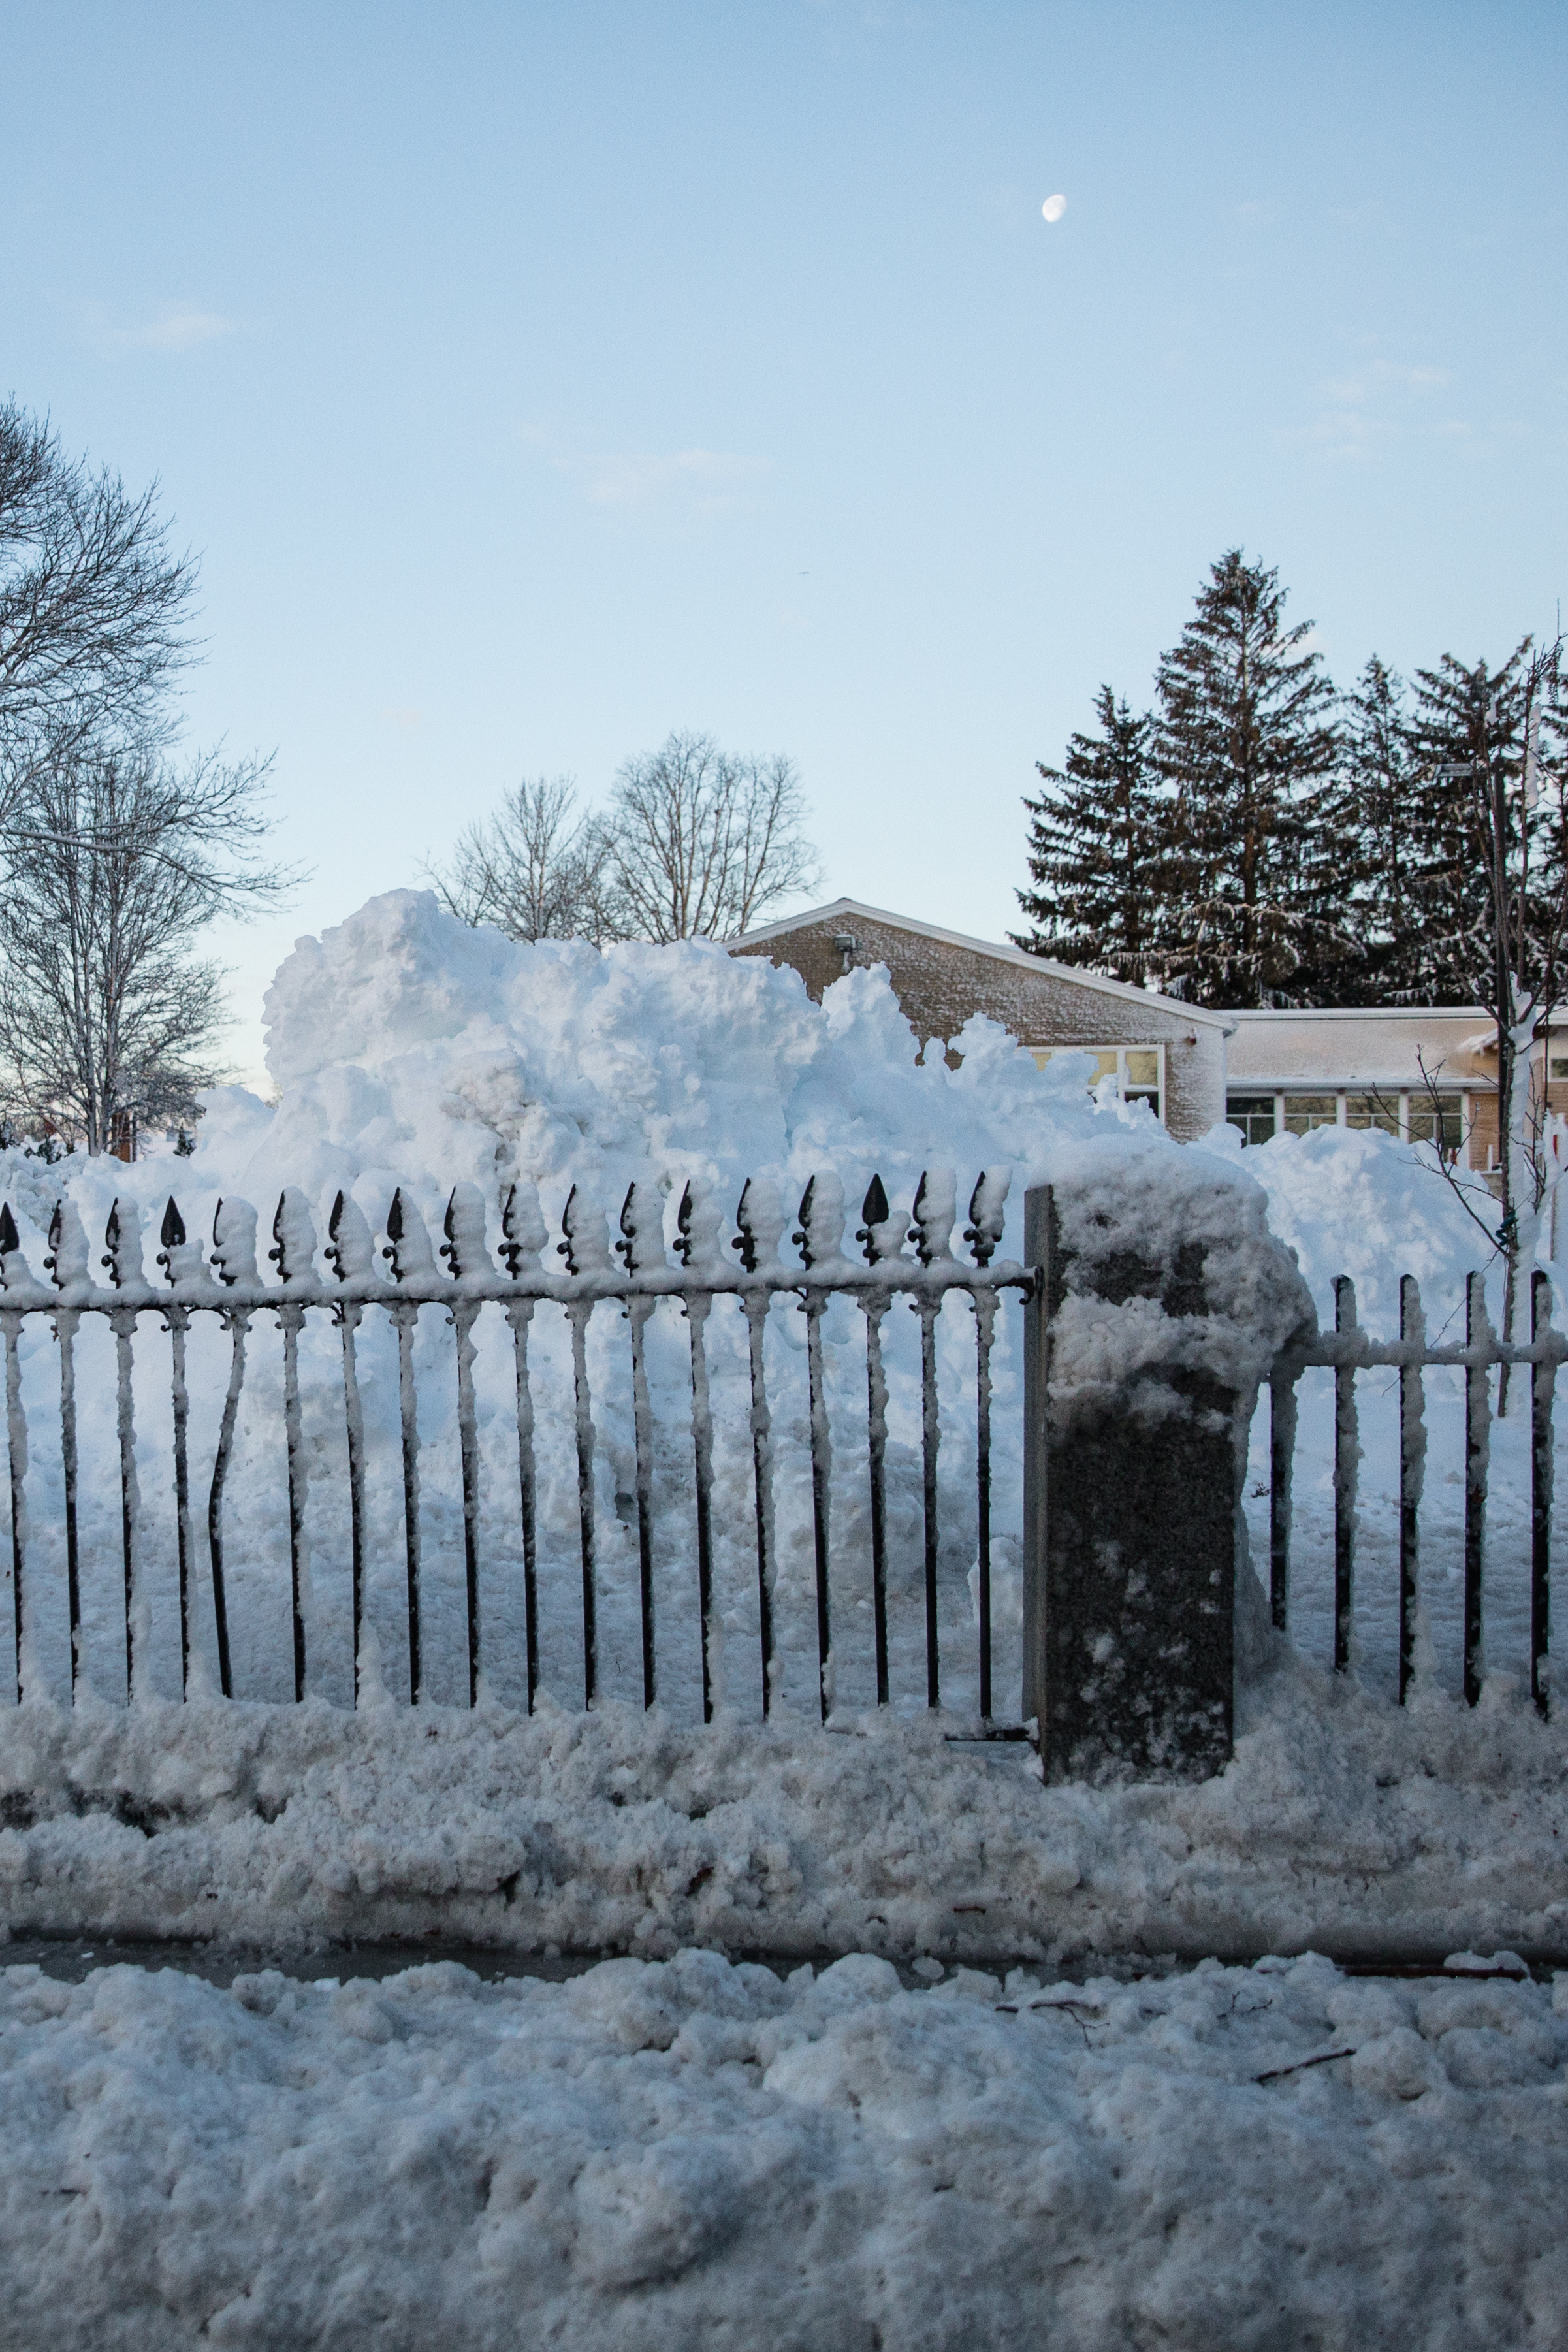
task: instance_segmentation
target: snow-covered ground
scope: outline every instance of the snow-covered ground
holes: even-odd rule
[[[1568,2136],[1568,1990],[1500,1979],[1356,1982],[1317,1958],[1136,1980],[959,1969],[912,1991],[885,1960],[864,1954],[788,1977],[689,1949],[663,1963],[614,1959],[570,1982],[488,1985],[450,1963],[371,1981],[297,1983],[265,1969],[222,1990],[188,1977],[114,1966],[71,1988],[24,1967],[0,1972],[0,2343],[111,2352],[196,2346],[428,2347],[766,2346],[772,2352],[1049,2344],[1053,2352],[1322,2347],[1447,2352],[1568,2342],[1561,2173]]]
[[[929,1723],[866,1716],[834,1732],[796,1714],[760,1728],[735,1713],[705,1728],[612,1705],[590,1716],[548,1707],[531,1719],[504,1711],[238,1705],[28,1706],[6,1718],[0,1778],[0,1914],[14,1930],[225,1937],[264,1952],[310,1939],[447,1936],[510,1952],[667,1952],[692,1941],[739,1954],[873,1950],[901,1960],[1005,1958],[1059,1965],[1097,1953],[1256,1956],[1278,1948],[1437,1956],[1471,1943],[1568,1956],[1568,1832],[1563,1798],[1568,1735],[1500,1685],[1477,1710],[1433,1691],[1402,1711],[1264,1640],[1265,1670],[1242,1686],[1237,1758],[1222,1777],[1197,1785],[1042,1786],[1028,1748],[952,1748]]]

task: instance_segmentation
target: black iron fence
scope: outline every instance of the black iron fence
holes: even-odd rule
[[[305,1696],[309,1660],[308,1503],[326,1481],[345,1491],[353,1700],[364,1690],[372,1500],[383,1507],[375,1559],[395,1540],[411,1702],[427,1698],[428,1360],[415,1377],[422,1316],[449,1326],[463,1575],[461,1643],[469,1705],[480,1696],[486,1534],[508,1513],[530,1713],[541,1690],[541,1588],[580,1624],[583,1704],[601,1696],[601,1507],[594,1473],[606,1408],[591,1378],[590,1326],[610,1307],[625,1318],[632,1494],[615,1498],[635,1537],[636,1649],[644,1706],[660,1696],[658,1513],[679,1513],[695,1552],[702,1717],[716,1708],[716,1479],[723,1474],[729,1554],[752,1558],[762,1713],[779,1691],[777,1486],[782,1474],[808,1479],[816,1699],[824,1722],[834,1706],[836,1598],[843,1605],[844,1357],[830,1400],[823,1322],[839,1301],[857,1310],[864,1382],[852,1474],[867,1522],[875,1704],[916,1697],[908,1668],[896,1694],[890,1637],[888,1314],[902,1300],[917,1319],[919,1574],[899,1654],[922,1656],[925,1704],[944,1706],[944,1644],[972,1638],[938,1607],[943,1431],[954,1432],[952,1357],[939,1394],[937,1334],[956,1294],[973,1318],[962,1455],[972,1458],[974,1654],[964,1664],[967,1737],[1038,1738],[1052,1772],[1212,1770],[1230,1753],[1238,1423],[1249,1401],[1192,1357],[1192,1331],[1219,1331],[1202,1247],[1173,1225],[1149,1249],[1097,1249],[1093,1216],[1062,1223],[1049,1187],[1027,1194],[1022,1263],[1000,1258],[1009,1171],[976,1182],[958,1257],[954,1179],[932,1171],[901,1214],[873,1177],[849,1257],[842,1185],[831,1173],[812,1178],[792,1222],[768,1181],[747,1183],[731,1223],[700,1182],[685,1187],[666,1248],[666,1194],[652,1183],[629,1188],[613,1244],[604,1211],[574,1189],[554,1244],[531,1184],[509,1189],[493,1255],[480,1192],[460,1183],[448,1201],[438,1250],[407,1192],[393,1194],[379,1237],[350,1194],[339,1193],[321,1244],[304,1193],[286,1188],[272,1221],[268,1275],[256,1263],[257,1213],[237,1199],[217,1203],[209,1255],[170,1199],[150,1281],[137,1211],[115,1204],[97,1280],[88,1239],[70,1202],[56,1204],[41,1277],[28,1262],[9,1207],[0,1210],[0,1332],[5,1343],[16,1691],[23,1696],[36,1619],[59,1606],[57,1576],[34,1570],[23,1332],[41,1322],[57,1340],[59,1486],[64,1580],[73,1696],[83,1670],[81,1335],[95,1318],[112,1339],[113,1439],[128,1696],[142,1686],[152,1625],[147,1570],[168,1529],[143,1507],[136,1364],[165,1341],[181,1693],[188,1693],[198,1643],[231,1697],[230,1485],[257,1318],[281,1333],[281,1376],[261,1410],[266,1475],[286,1495],[294,1698]],[[1535,1706],[1548,1711],[1553,1385],[1568,1340],[1552,1328],[1551,1282],[1533,1276],[1528,1343],[1502,1342],[1489,1323],[1481,1276],[1469,1278],[1463,1343],[1429,1340],[1416,1283],[1401,1282],[1399,1336],[1379,1340],[1359,1325],[1353,1284],[1337,1283],[1335,1330],[1299,1329],[1270,1367],[1270,1593],[1274,1625],[1289,1633],[1298,1383],[1312,1366],[1333,1373],[1333,1664],[1352,1664],[1356,1603],[1360,1375],[1391,1368],[1399,1381],[1398,1690],[1404,1699],[1416,1666],[1427,1370],[1453,1366],[1465,1386],[1463,1688],[1473,1704],[1481,1688],[1492,1377],[1528,1379],[1531,1419],[1531,1663]],[[1060,1410],[1055,1338],[1068,1295],[1113,1315],[1132,1297],[1169,1337],[1146,1352],[1137,1381]],[[998,1304],[1010,1290],[1024,1302],[1021,1488],[993,1529],[992,1370]],[[535,1389],[542,1376],[576,1482],[570,1549],[542,1555]],[[992,1544],[999,1534],[1021,1562],[1021,1700],[1016,1714],[994,1691]],[[482,1447],[474,1370],[483,1331],[490,1349],[509,1342],[506,1412],[517,1428],[511,1467]],[[766,1344],[785,1311],[804,1320],[804,1412],[783,1429],[770,1396]],[[300,1343],[332,1331],[333,1451],[308,1443],[306,1402],[321,1413],[321,1356],[306,1398]],[[678,1394],[665,1371],[657,1414],[647,1358],[651,1320],[666,1301],[685,1318]],[[369,1448],[361,1350],[371,1340],[395,1354],[395,1402]],[[207,1433],[194,1449],[188,1343],[198,1323],[226,1344],[226,1378],[206,1366],[197,1408]],[[686,1454],[679,1491],[655,1480],[656,1439],[668,1454],[678,1403]],[[542,1375],[528,1351],[541,1308],[565,1324]],[[109,1369],[99,1360],[89,1382],[93,1440],[103,1455]],[[745,1342],[709,1349],[716,1308],[738,1307]],[[857,1553],[848,1605],[866,1600]]]
[[[32,1615],[43,1601],[30,1571],[26,1483],[30,1451],[19,1342],[30,1318],[44,1318],[57,1339],[66,1597],[73,1695],[83,1658],[78,1344],[85,1318],[103,1318],[113,1336],[127,1695],[138,1690],[148,1623],[134,1373],[137,1349],[168,1339],[181,1693],[189,1691],[199,1589],[186,1344],[196,1319],[214,1320],[228,1338],[228,1367],[205,1497],[206,1565],[220,1690],[233,1696],[225,1501],[254,1322],[272,1317],[282,1333],[282,1412],[277,1463],[287,1486],[295,1699],[307,1690],[306,1523],[310,1460],[305,1438],[299,1351],[307,1324],[329,1317],[339,1337],[347,1475],[354,1701],[363,1687],[368,1527],[366,1424],[358,1353],[367,1318],[387,1318],[396,1335],[409,1697],[426,1696],[420,1400],[413,1354],[421,1314],[444,1314],[455,1332],[455,1404],[463,1510],[467,1700],[476,1702],[481,1676],[481,1454],[474,1377],[478,1318],[498,1309],[509,1328],[515,1375],[516,1463],[528,1710],[540,1691],[538,1500],[530,1331],[540,1307],[558,1307],[570,1326],[584,1704],[600,1696],[599,1538],[595,1489],[596,1402],[591,1384],[587,1332],[595,1312],[618,1306],[629,1324],[643,1701],[656,1700],[653,1420],[645,1358],[647,1324],[662,1300],[676,1301],[686,1322],[704,1720],[713,1716],[715,1422],[707,1336],[715,1306],[733,1299],[746,1321],[751,1495],[763,1714],[775,1695],[775,1475],[779,1463],[763,1349],[770,1316],[789,1306],[804,1316],[819,1706],[828,1717],[833,1640],[832,1440],[824,1384],[822,1323],[833,1300],[849,1299],[864,1318],[865,1432],[876,1702],[889,1705],[886,1316],[902,1298],[919,1318],[925,1702],[943,1703],[938,1606],[938,1318],[955,1293],[973,1310],[979,1733],[1019,1738],[1021,1727],[992,1717],[991,1360],[998,1301],[1031,1285],[1020,1265],[998,1260],[1009,1171],[983,1172],[969,1201],[967,1263],[954,1255],[955,1181],[942,1171],[923,1177],[911,1211],[895,1215],[877,1178],[862,1201],[860,1263],[844,1255],[844,1197],[836,1175],[813,1177],[800,1204],[793,1261],[782,1255],[788,1218],[770,1183],[747,1183],[730,1233],[704,1186],[685,1186],[670,1262],[660,1188],[634,1182],[622,1203],[613,1251],[604,1212],[574,1188],[554,1250],[533,1186],[514,1184],[501,1206],[498,1265],[486,1239],[485,1202],[471,1183],[453,1190],[438,1253],[413,1201],[400,1190],[386,1211],[382,1247],[350,1195],[339,1193],[321,1253],[306,1196],[286,1188],[273,1217],[269,1277],[256,1265],[256,1211],[233,1198],[217,1204],[209,1259],[172,1197],[162,1219],[158,1284],[147,1278],[138,1212],[118,1202],[108,1221],[101,1286],[77,1211],[56,1204],[42,1281],[28,1265],[9,1205],[0,1211],[0,1330],[5,1346],[13,1606],[18,1698],[22,1696]]]
[[[1527,1344],[1502,1340],[1490,1322],[1481,1274],[1466,1279],[1464,1341],[1443,1344],[1429,1340],[1418,1284],[1407,1275],[1399,1281],[1399,1335],[1381,1341],[1359,1324],[1354,1284],[1345,1276],[1335,1281],[1335,1329],[1295,1341],[1279,1356],[1270,1379],[1270,1577],[1272,1620],[1281,1632],[1290,1631],[1292,1503],[1300,1380],[1308,1367],[1330,1367],[1334,1374],[1333,1664],[1340,1672],[1349,1668],[1354,1635],[1361,1447],[1356,1375],[1389,1367],[1398,1373],[1398,1696],[1404,1702],[1413,1676],[1420,1605],[1420,1515],[1427,1456],[1425,1371],[1450,1366],[1463,1372],[1465,1406],[1462,1642],[1463,1694],[1473,1706],[1480,1697],[1484,1650],[1487,1531],[1494,1371],[1504,1384],[1516,1373],[1528,1378],[1531,1432],[1530,1664],[1531,1693],[1539,1713],[1548,1715],[1554,1391],[1557,1368],[1568,1359],[1568,1336],[1552,1328],[1552,1281],[1537,1270],[1529,1282],[1531,1336]]]

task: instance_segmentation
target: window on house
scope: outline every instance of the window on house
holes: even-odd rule
[[[1154,1046],[1082,1047],[1030,1047],[1038,1066],[1043,1068],[1059,1052],[1088,1052],[1092,1057],[1094,1067],[1090,1082],[1092,1088],[1108,1077],[1116,1081],[1118,1091],[1126,1101],[1145,1101],[1157,1119],[1163,1118],[1163,1047]]]
[[[1276,1132],[1276,1108],[1274,1095],[1251,1095],[1231,1094],[1228,1097],[1227,1116],[1228,1125],[1240,1129],[1246,1146],[1260,1144],[1272,1139]]]
[[[1323,1126],[1338,1124],[1337,1095],[1329,1094],[1287,1095],[1283,1097],[1285,1131],[1297,1136],[1306,1135]]]
[[[1445,1160],[1458,1156],[1463,1139],[1462,1104],[1459,1094],[1439,1094],[1435,1100],[1430,1094],[1412,1094],[1408,1100],[1408,1136],[1411,1142],[1435,1143]]]
[[[1550,1077],[1552,1081],[1568,1080],[1568,1057],[1552,1056],[1550,1061]]]
[[[1124,1067],[1122,1091],[1128,1100],[1146,1100],[1157,1118],[1160,1112],[1160,1054],[1157,1048],[1125,1048],[1123,1056]]]
[[[1345,1100],[1345,1125],[1350,1128],[1363,1129],[1377,1129],[1397,1138],[1399,1132],[1399,1099],[1397,1094],[1386,1096],[1375,1094],[1347,1094]]]

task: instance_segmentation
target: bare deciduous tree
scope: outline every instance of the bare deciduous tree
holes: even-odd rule
[[[491,924],[517,940],[582,936],[599,942],[622,935],[612,886],[614,866],[613,847],[602,818],[577,812],[577,793],[570,779],[524,779],[508,792],[492,816],[470,825],[459,838],[446,867],[425,869],[447,909],[467,924]]]
[[[793,764],[786,756],[740,757],[724,752],[706,736],[675,733],[655,752],[630,759],[621,770],[608,811],[580,813],[571,780],[523,779],[490,817],[466,828],[445,865],[424,869],[449,911],[471,924],[490,923],[518,940],[579,936],[597,942],[635,938],[664,942],[693,937],[728,938],[745,930],[783,898],[813,885],[819,865],[804,832],[805,804]]]
[[[708,736],[676,732],[657,751],[630,759],[620,772],[609,814],[615,851],[614,881],[627,934],[665,942],[693,937],[727,938],[743,932],[782,899],[813,886],[820,869],[805,831],[805,804],[796,772],[788,756],[739,757],[724,752]]]
[[[66,457],[50,428],[10,400],[0,404],[0,744],[8,751],[12,778],[56,752],[67,733],[78,742],[110,725],[145,734],[155,725],[154,708],[192,653],[183,631],[195,585],[194,562],[171,553],[166,528],[156,512],[157,484],[135,497],[113,472]]]
[[[268,822],[259,802],[268,762],[227,763],[211,753],[176,768],[154,743],[57,740],[31,763],[6,837],[7,872],[0,898],[0,1067],[12,1117],[33,1128],[46,1123],[98,1154],[113,1140],[117,1118],[134,1109],[148,1123],[191,1118],[197,1090],[217,1079],[212,1054],[224,1014],[221,969],[194,954],[196,935],[218,913],[245,914],[279,898],[297,877],[262,861]]]

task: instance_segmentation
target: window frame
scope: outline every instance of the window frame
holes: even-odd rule
[[[1135,1039],[1124,1044],[1029,1045],[1038,1067],[1043,1069],[1052,1058],[1066,1053],[1089,1053],[1103,1063],[1114,1056],[1114,1069],[1102,1069],[1099,1076],[1091,1082],[1091,1091],[1107,1076],[1114,1076],[1120,1100],[1149,1102],[1157,1122],[1166,1125],[1167,1074],[1165,1042],[1159,1040]],[[1130,1079],[1127,1068],[1128,1055],[1152,1053],[1156,1055],[1157,1083],[1152,1088],[1146,1081]]]
[[[1378,1099],[1397,1109],[1397,1139],[1402,1142],[1432,1141],[1431,1138],[1412,1138],[1409,1126],[1412,1108],[1429,1108],[1431,1097],[1423,1088],[1324,1085],[1312,1088],[1298,1086],[1289,1089],[1230,1084],[1228,1079],[1226,1093],[1226,1125],[1240,1125],[1229,1113],[1232,1097],[1259,1105],[1270,1097],[1274,1105],[1273,1139],[1296,1130],[1286,1128],[1287,1101],[1322,1101],[1333,1097],[1334,1118],[1319,1119],[1318,1125],[1348,1127],[1348,1102]],[[1438,1087],[1439,1116],[1458,1117],[1460,1136],[1452,1156],[1456,1159],[1468,1150],[1475,1125],[1474,1095],[1468,1087]],[[1355,1131],[1395,1132],[1372,1121]],[[1259,1149],[1244,1132],[1244,1148]],[[1447,1107],[1457,1104],[1457,1113]]]

